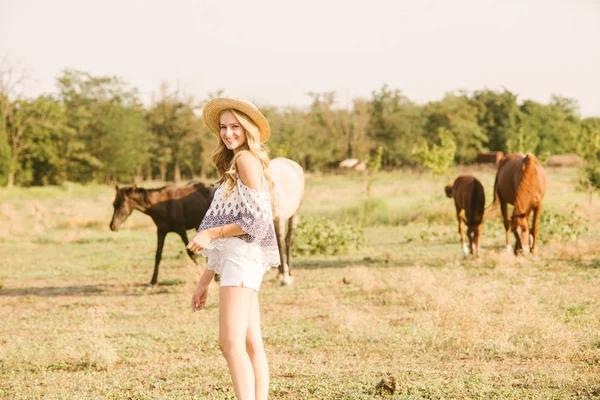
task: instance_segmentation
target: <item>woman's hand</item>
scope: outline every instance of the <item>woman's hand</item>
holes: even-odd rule
[[[208,293],[208,286],[201,283],[199,283],[192,297],[192,301],[191,306],[193,311],[199,311],[204,308],[207,299]]]
[[[208,230],[204,230],[195,234],[186,247],[192,251],[198,251],[202,250],[207,247],[210,242],[212,238]]]
[[[208,294],[208,290],[209,286],[215,275],[215,271],[207,269],[205,269],[196,288],[192,297],[191,307],[194,312],[203,309],[206,303],[207,298]]]

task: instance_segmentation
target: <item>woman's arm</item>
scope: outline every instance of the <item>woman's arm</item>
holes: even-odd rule
[[[207,229],[196,233],[189,243],[187,248],[193,251],[203,250],[209,244],[212,239],[223,238],[242,235],[248,232],[244,230],[235,222],[226,225]],[[260,190],[262,186],[262,166],[256,157],[249,152],[244,152],[236,161],[237,172],[244,185],[251,189],[255,189]]]
[[[208,233],[210,240],[218,238],[223,238],[237,236],[242,235],[246,233],[239,227],[237,223],[231,223],[226,225],[207,229],[206,230]]]
[[[192,251],[199,251],[205,248],[213,239],[229,237],[242,235],[246,233],[239,227],[237,223],[231,223],[226,225],[217,227],[209,228],[196,233],[192,238],[186,247],[188,249]]]

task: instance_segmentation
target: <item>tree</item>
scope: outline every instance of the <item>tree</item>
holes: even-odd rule
[[[370,157],[379,155],[380,161],[384,150],[379,145],[376,149],[368,135],[370,112],[370,104],[368,100],[359,98],[353,100],[353,105],[351,115],[352,127],[350,140],[349,157],[364,160],[369,159]]]
[[[581,126],[581,132],[577,146],[577,153],[585,159],[586,163],[580,171],[579,188],[589,193],[591,202],[594,192],[600,190],[600,118],[587,118],[582,121]]]
[[[507,153],[536,153],[540,140],[539,136],[533,132],[527,130],[523,127],[520,127],[517,134],[513,134],[506,142],[505,147]]]
[[[8,124],[6,116],[7,108],[9,107],[10,101],[7,96],[0,92],[0,184],[4,185],[8,185],[8,176],[10,168],[10,160],[11,156],[10,147],[8,141]]]
[[[580,132],[580,120],[578,114],[578,107],[575,100],[554,96],[553,95],[550,104],[544,105],[531,100],[525,100],[520,107],[520,112],[518,116],[519,124],[526,134],[536,135],[540,138],[534,153],[540,155],[562,154],[575,152],[577,148],[577,137]]]
[[[208,137],[207,129],[195,113],[198,108],[193,98],[181,95],[178,90],[170,91],[168,84],[162,83],[158,97],[154,100],[146,116],[150,130],[154,137],[155,145],[152,149],[152,156],[151,160],[158,168],[162,180],[172,179],[176,182],[181,182],[181,169],[183,165],[189,168],[190,177],[201,171],[200,167],[206,165],[199,162],[201,158],[209,160],[205,145],[198,134],[204,131],[204,138]]]
[[[297,107],[290,107],[280,110],[272,107],[263,109],[263,112],[269,121],[271,127],[271,131],[278,133],[271,136],[268,143],[269,145],[271,158],[284,157],[295,160],[301,164],[304,169],[307,169],[307,165],[314,156],[314,152],[315,143],[311,141],[308,137],[312,128],[305,111]]]
[[[5,124],[8,142],[10,149],[7,186],[12,187],[18,179],[22,184],[30,184],[33,179],[33,171],[31,167],[31,160],[37,152],[36,146],[39,146],[40,137],[47,134],[49,130],[61,131],[64,120],[57,121],[52,118],[52,101],[42,96],[34,101],[22,100],[16,101],[11,103],[12,107],[5,108],[6,123]]]
[[[64,156],[67,160],[67,174],[70,179],[83,182],[94,180],[104,182],[111,182],[117,180],[129,180],[139,173],[144,162],[151,138],[147,129],[142,105],[138,98],[137,91],[118,78],[105,76],[96,77],[84,72],[66,69],[58,79],[59,99],[65,108],[69,126],[73,133],[65,143]]]
[[[412,102],[398,90],[391,90],[387,85],[383,85],[380,91],[373,91],[369,116],[369,123],[368,134],[375,148],[380,146],[384,149],[383,160],[383,166],[397,166],[405,164],[414,164],[416,160],[411,151],[413,147],[423,135],[423,121],[420,108]]]
[[[327,165],[334,164],[346,158],[351,157],[352,149],[352,123],[349,110],[337,109],[334,108],[336,92],[318,93],[308,92],[313,100],[307,116],[311,124],[309,137],[311,141],[316,141],[321,143],[317,149],[320,151],[314,153],[312,160],[313,164],[318,168]]]
[[[27,126],[32,123],[31,119],[25,117],[26,112],[24,108],[27,102],[23,95],[23,89],[27,79],[25,73],[8,66],[6,59],[0,60],[0,171],[3,177],[6,176],[6,184],[9,188],[14,186],[15,180],[15,176],[19,168],[20,162],[25,140],[23,135]]]
[[[486,146],[489,150],[495,151],[510,152],[507,148],[507,142],[519,133],[518,121],[519,107],[517,103],[517,95],[505,89],[502,93],[487,89],[480,91],[475,91],[469,102],[476,108],[477,124],[481,127],[488,140]]]
[[[455,158],[457,162],[465,163],[474,162],[478,154],[485,146],[488,141],[484,131],[477,123],[477,108],[471,104],[467,95],[463,92],[457,93],[448,93],[440,102],[431,102],[425,106],[424,113],[426,120],[425,127],[425,131],[430,143],[436,140],[439,136],[440,129],[447,130],[452,133],[456,145]]]
[[[23,158],[26,163],[21,165],[22,175],[19,180],[19,184],[32,184],[36,185],[59,184],[67,180],[67,166],[63,151],[74,132],[67,124],[65,108],[50,96],[41,95],[30,104],[30,114],[36,122],[29,127],[26,135],[30,145],[27,153]]]

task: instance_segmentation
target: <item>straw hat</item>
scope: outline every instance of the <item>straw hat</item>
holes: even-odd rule
[[[260,135],[260,142],[263,143],[269,139],[270,135],[270,125],[266,118],[258,109],[255,105],[248,101],[239,99],[229,98],[218,98],[210,101],[205,105],[202,112],[204,120],[211,131],[216,135],[220,135],[220,115],[223,110],[232,109],[239,111],[247,115],[255,124],[258,128]]]

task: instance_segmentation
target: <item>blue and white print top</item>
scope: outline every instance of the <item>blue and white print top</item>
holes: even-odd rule
[[[219,257],[220,250],[235,250],[236,254],[246,256],[250,259],[261,263],[265,270],[280,264],[280,257],[274,228],[270,196],[266,180],[262,177],[263,190],[253,189],[246,186],[238,176],[236,184],[229,197],[226,197],[226,189],[224,181],[216,190],[211,204],[197,232],[207,229],[235,223],[246,233],[238,236],[213,239],[207,247],[202,250],[201,254],[207,258],[206,268],[221,274],[222,263]]]

